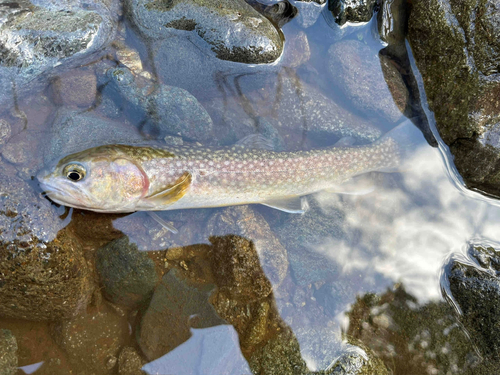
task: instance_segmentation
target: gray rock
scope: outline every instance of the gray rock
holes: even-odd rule
[[[179,135],[188,139],[199,141],[205,141],[212,136],[213,123],[209,115],[197,99],[184,89],[162,84],[156,85],[152,82],[142,77],[135,78],[132,72],[128,68],[123,67],[108,70],[107,74],[111,87],[134,107],[129,110],[142,113],[143,117],[147,122],[143,130],[152,134],[157,138],[164,138],[167,134],[174,135]]]
[[[152,296],[155,286],[159,282],[159,278],[156,272],[154,263],[144,252],[140,252],[135,244],[130,244],[126,236],[115,240],[98,249],[96,253],[96,267],[105,295],[111,302],[131,308],[138,306]]]
[[[0,375],[13,375],[17,374],[18,361],[18,357],[17,353],[18,347],[16,339],[10,330],[2,329],[0,332]]]
[[[93,281],[80,243],[67,229],[61,230],[67,223],[60,219],[55,209],[49,202],[33,192],[33,188],[19,178],[2,175],[0,183],[0,256],[2,260],[0,267],[0,301],[0,316],[33,320],[52,320],[71,317],[86,307],[93,289]]]
[[[18,98],[28,91],[43,87],[53,75],[75,66],[85,64],[114,39],[116,26],[118,1],[106,0],[95,1],[90,4],[81,0],[67,1],[63,3],[49,0],[39,0],[34,4],[27,0],[21,0],[14,2],[3,0],[0,5],[0,85],[3,89],[0,95],[0,104],[9,106],[13,104],[14,92]]]
[[[287,144],[297,147],[303,147],[303,134],[309,134],[319,137],[329,136],[346,137],[352,137],[361,142],[371,142],[379,138],[382,133],[378,128],[366,120],[353,114],[326,96],[318,89],[306,83],[300,82],[295,75],[283,72],[274,81],[263,90],[248,93],[246,97],[254,106],[257,114],[263,117],[273,117],[278,119],[284,134],[293,131],[299,133],[298,145],[294,144],[293,140],[287,139]]]
[[[499,0],[489,0],[477,4],[473,2],[425,0],[413,5],[408,24],[408,37],[417,66],[422,77],[429,108],[434,114],[437,129],[444,142],[449,146],[454,158],[454,162],[467,187],[500,197],[500,151],[497,144],[500,120],[500,105],[498,99],[500,91],[500,44]]]
[[[329,238],[334,238],[341,239],[344,235],[342,227],[343,219],[343,214],[337,211],[333,211],[327,215],[323,213],[316,203],[310,199],[310,209],[305,214],[301,215],[279,214],[284,221],[276,227],[275,232],[280,240],[288,250],[288,258],[293,276],[297,284],[304,287],[317,282],[333,281],[337,279],[339,270],[337,265],[325,256],[309,249],[322,244]]]
[[[52,101],[59,106],[74,106],[86,108],[90,107],[95,103],[97,92],[97,87],[96,76],[91,70],[85,69],[76,69],[69,72],[59,75],[52,80],[51,88],[52,96]]]
[[[103,118],[96,114],[88,113],[84,111],[80,112],[61,108],[57,113],[51,127],[52,133],[52,137],[49,144],[44,151],[44,161],[51,162],[65,155],[100,145],[119,143],[130,144],[143,142],[144,138],[135,127],[125,122],[114,121]]]
[[[9,139],[11,135],[11,126],[8,121],[4,120],[5,119],[0,119],[0,146],[6,143]]]
[[[368,115],[375,115],[380,116],[394,123],[402,117],[401,111],[396,104],[381,69],[378,53],[365,44],[355,40],[345,40],[337,43],[331,46],[328,51],[328,70],[330,76],[346,96],[359,110],[363,111]]]
[[[292,35],[287,35],[287,42],[281,63],[284,66],[288,66],[294,68],[296,68],[309,61],[311,54],[308,38],[306,33],[302,31]]]
[[[206,328],[226,323],[217,314],[213,307],[208,301],[215,287],[213,284],[196,284],[185,279],[181,272],[172,268],[164,277],[156,289],[148,308],[142,317],[137,333],[137,341],[143,352],[150,361],[157,359],[188,340],[191,336],[190,328],[195,324],[197,328]]]
[[[250,64],[269,63],[274,61],[282,54],[283,41],[279,31],[265,18],[243,0],[157,0],[153,1],[141,0],[126,0],[128,16],[137,28],[147,37],[153,39],[162,39],[174,35],[180,31],[192,38],[193,42],[198,43],[200,38],[206,42],[215,56],[219,59]]]
[[[278,287],[286,276],[288,267],[287,254],[286,250],[270,229],[269,225],[263,217],[249,206],[234,206],[223,209],[212,216],[207,223],[205,232],[207,238],[211,236],[221,236],[230,234],[244,237],[252,240],[259,258],[262,269],[274,288]]]
[[[298,9],[297,23],[304,29],[308,28],[315,24],[317,20],[321,14],[324,8],[326,1],[318,0],[317,1],[313,0],[308,1],[300,0],[292,0],[292,4]]]
[[[377,4],[377,0],[330,0],[328,6],[328,8],[332,13],[335,18],[336,23],[341,26],[348,22],[366,22],[370,20],[373,15],[375,5]]]

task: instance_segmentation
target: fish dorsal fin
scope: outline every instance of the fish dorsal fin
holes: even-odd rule
[[[308,208],[307,200],[303,197],[288,197],[286,198],[273,199],[260,203],[269,207],[282,211],[289,213],[298,213],[302,214],[306,212]]]
[[[178,232],[178,231],[175,227],[168,223],[162,218],[159,215],[152,211],[148,211],[149,216],[153,219],[164,228],[175,234],[179,233]]]
[[[157,204],[166,205],[171,204],[182,198],[191,184],[192,180],[192,175],[188,172],[184,172],[184,174],[176,180],[174,184],[169,186],[165,189],[145,197],[147,201]]]
[[[274,147],[272,141],[268,139],[261,134],[251,134],[239,140],[236,144],[237,145],[243,146],[247,148],[253,149],[257,149],[273,151]]]

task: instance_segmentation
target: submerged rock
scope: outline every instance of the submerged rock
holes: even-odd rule
[[[33,90],[47,82],[51,75],[76,66],[83,65],[113,39],[116,27],[118,1],[110,0],[103,0],[95,1],[90,4],[77,0],[67,1],[63,3],[47,0],[32,2],[25,0],[11,2],[3,2],[0,6],[0,65],[0,85],[3,89],[0,93],[0,104],[13,104],[14,97],[20,97],[29,90]]]
[[[100,280],[104,287],[104,292],[106,296],[111,302],[129,307],[134,307],[138,306],[152,296],[155,287],[159,280],[154,263],[144,252],[140,252],[135,244],[130,244],[126,236],[111,242],[97,250],[96,255],[96,267]]]
[[[124,347],[121,351],[118,360],[118,375],[142,375],[147,374],[141,370],[145,362],[133,347]]]
[[[96,75],[91,70],[83,69],[78,69],[62,74],[53,79],[51,87],[52,90],[53,102],[58,105],[65,106],[90,107],[93,105],[96,99],[97,91]]]
[[[190,328],[204,328],[224,324],[224,320],[220,318],[209,301],[215,286],[209,283],[201,283],[187,279],[183,272],[172,268],[163,278],[161,283],[156,288],[152,299],[140,322],[137,332],[137,341],[143,352],[150,361],[157,359],[188,340],[191,336]]]
[[[151,39],[162,39],[178,34],[180,30],[192,38],[194,42],[199,44],[199,37],[206,42],[216,57],[222,60],[251,64],[270,63],[276,60],[282,54],[283,42],[280,32],[272,25],[270,21],[261,15],[243,0],[209,0],[205,1],[197,0],[127,0],[126,2],[129,18],[142,34]]]
[[[126,316],[121,316],[115,312],[109,307],[103,304],[99,309],[95,308],[69,321],[66,320],[56,323],[53,328],[52,335],[59,346],[66,352],[68,360],[73,366],[83,373],[90,374],[94,373],[99,374],[114,374],[118,360],[119,351],[123,344],[128,340],[129,334],[129,329]]]
[[[408,25],[408,37],[417,66],[421,74],[430,110],[434,113],[437,128],[443,140],[449,147],[454,157],[454,162],[467,187],[485,192],[496,196],[500,196],[500,134],[500,103],[498,99],[500,91],[500,17],[500,1],[494,0],[475,2],[426,0],[413,3]]]
[[[348,22],[366,22],[370,20],[373,15],[374,9],[377,3],[377,0],[329,0],[328,8],[332,13],[335,18],[336,23],[341,26]]]
[[[49,144],[44,150],[44,158],[45,162],[53,162],[62,156],[89,148],[107,144],[119,143],[130,144],[143,142],[144,138],[135,127],[127,123],[106,119],[96,114],[76,111],[61,108],[57,113],[51,126],[52,130],[52,137]]]
[[[177,135],[189,139],[199,141],[205,141],[212,136],[213,123],[208,113],[193,95],[184,89],[155,83],[142,77],[135,78],[133,73],[127,68],[123,67],[108,70],[107,75],[112,88],[130,104],[133,108],[127,108],[127,112],[131,112],[131,116],[137,116],[141,114],[145,122],[144,130],[157,138],[163,138],[167,135]]]
[[[288,0],[281,1],[274,3],[270,3],[270,4],[257,1],[258,0],[244,0],[260,13],[270,20],[271,20],[273,24],[280,28],[293,19],[298,13],[297,8],[292,5]]]
[[[270,229],[269,225],[263,217],[249,206],[232,206],[224,209],[215,214],[208,220],[205,232],[207,237],[211,236],[236,235],[251,239],[255,247],[262,269],[274,288],[278,287],[285,277],[287,272],[288,267],[287,254],[286,250]]]
[[[358,110],[363,111],[367,115],[378,115],[394,123],[401,118],[407,103],[409,95],[401,76],[396,70],[388,71],[389,65],[384,66],[385,78],[381,66],[381,62],[377,52],[365,44],[355,40],[345,40],[331,46],[328,51],[328,69],[331,78],[339,88]]]
[[[0,146],[6,143],[9,139],[11,135],[11,127],[10,123],[6,120],[2,119],[0,119]]]
[[[17,342],[11,331],[4,329],[0,329],[0,375],[14,375],[18,373],[17,369],[18,365],[18,353],[17,355],[18,347]]]
[[[33,320],[53,320],[72,316],[86,307],[93,289],[91,274],[83,255],[81,244],[66,230],[59,232],[66,224],[59,217],[55,209],[49,202],[33,192],[33,188],[20,179],[3,175],[0,181],[0,257],[2,261],[0,265],[0,316]]]

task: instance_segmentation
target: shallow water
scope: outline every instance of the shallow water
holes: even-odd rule
[[[244,374],[252,372],[266,374],[307,372],[329,370],[347,353],[356,353],[365,359],[372,350],[394,374],[448,374],[469,372],[482,360],[454,317],[454,310],[442,297],[449,292],[442,272],[451,259],[467,260],[468,243],[494,243],[500,223],[500,208],[497,201],[465,189],[455,171],[450,154],[438,136],[421,90],[422,105],[439,148],[430,147],[423,139],[402,173],[370,173],[375,190],[361,195],[321,193],[308,197],[311,209],[301,217],[256,205],[231,211],[224,208],[168,212],[161,216],[180,230],[178,236],[168,232],[143,213],[115,216],[74,210],[67,231],[80,241],[95,289],[88,307],[70,321],[35,322],[11,319],[0,320],[0,328],[10,329],[17,338],[19,367],[44,362],[40,368],[30,367],[37,374],[111,374],[119,371],[124,346],[132,348],[136,359],[147,374]],[[152,73],[171,70],[165,84],[187,88],[211,114],[215,131],[201,143],[228,146],[249,133],[265,131],[259,118],[281,120],[279,106],[291,92],[298,95],[312,87],[314,99],[320,94],[385,133],[404,120],[403,116],[390,120],[380,112],[351,103],[327,72],[328,48],[334,43],[350,40],[370,49],[374,55],[385,46],[377,37],[375,21],[347,28],[343,37],[320,16],[313,26],[303,29],[296,18],[283,27],[286,44],[283,60],[271,66],[246,66],[242,64],[212,61],[213,67],[197,66],[194,58],[187,65],[198,70],[182,70],[184,54],[162,66],[150,59],[153,53],[127,25],[125,43],[139,51],[145,69]],[[7,112],[14,136],[24,140],[16,146],[27,149],[14,165],[2,158],[4,174],[21,176],[39,194],[30,177],[58,151],[90,146],[100,135],[73,132],[54,146],[51,140],[56,132],[51,126],[65,105],[55,99],[53,83],[43,90],[17,99],[17,106]],[[151,271],[164,279],[153,295],[138,305],[110,303],[95,268],[96,249],[121,236],[120,230],[155,262]],[[114,116],[113,120],[127,128],[111,130],[123,144],[132,133],[132,142],[153,141],[157,134],[143,113],[136,113],[112,90],[100,74],[97,99],[87,107],[76,109],[85,115]],[[317,126],[315,120],[305,116],[295,122],[272,126],[277,146],[285,150],[307,149],[335,144],[341,135]],[[254,243],[245,247],[244,255],[225,256],[217,253],[233,245],[210,246],[209,236],[231,238],[234,234]],[[293,51],[288,45],[302,31],[308,38],[311,59],[297,67],[284,66],[291,51],[299,59],[308,53],[301,47]],[[99,72],[117,63],[105,56],[80,71]],[[269,282],[273,293],[261,292]],[[239,261],[243,273],[226,271],[238,268]],[[384,82],[381,70],[372,72]],[[260,260],[260,265],[249,260],[253,256]],[[289,81],[292,91],[283,90]],[[294,99],[298,107],[306,102]],[[388,88],[381,99],[391,95]]]

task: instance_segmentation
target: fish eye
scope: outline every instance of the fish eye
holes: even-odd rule
[[[86,175],[86,170],[82,165],[78,164],[69,164],[64,167],[63,171],[63,175],[68,179],[74,182],[76,182],[80,181],[84,179]]]

